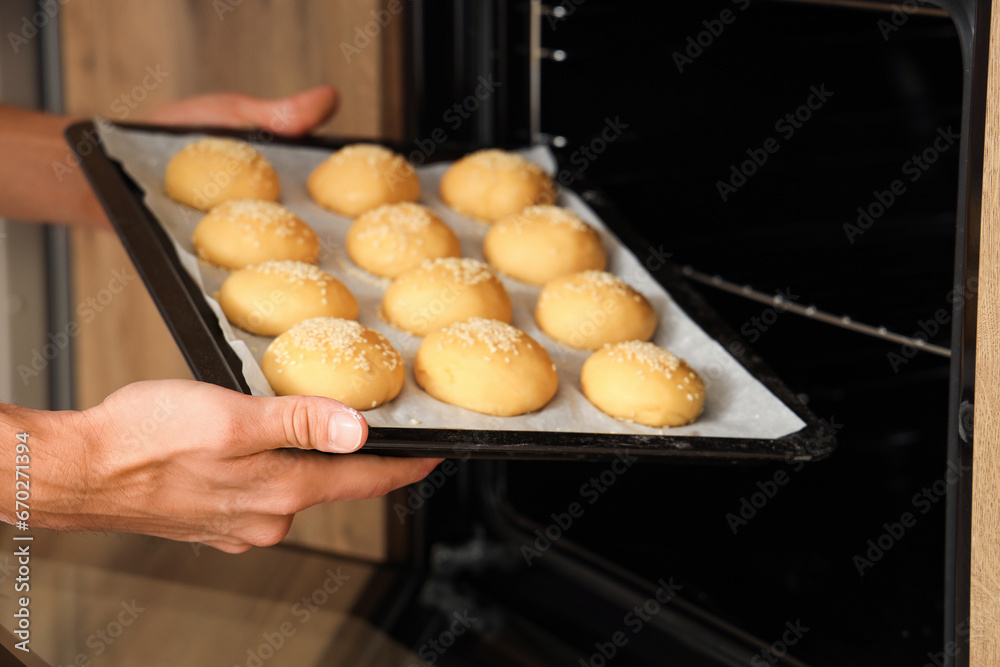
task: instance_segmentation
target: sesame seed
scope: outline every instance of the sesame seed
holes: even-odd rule
[[[418,267],[403,274],[397,280],[406,282],[413,281],[423,281],[428,274],[432,275],[438,272],[443,272],[447,281],[456,284],[471,286],[492,280],[498,280],[487,265],[481,261],[470,258],[450,258],[425,259]]]
[[[448,325],[440,331],[439,347],[444,343],[460,343],[464,348],[479,342],[485,343],[491,353],[504,352],[518,354],[518,345],[526,342],[529,338],[526,333],[506,323],[496,320],[481,318],[470,318],[470,319]]]
[[[461,159],[467,160],[487,168],[491,171],[519,171],[526,170],[535,174],[544,174],[544,169],[517,153],[509,152],[496,149],[479,150]]]
[[[367,372],[372,371],[372,360],[391,371],[402,363],[402,357],[381,334],[354,321],[337,318],[321,317],[304,320],[275,339],[269,348],[274,354],[278,365],[293,365],[297,362],[290,357],[297,351],[301,360],[305,351],[322,353],[323,363],[344,364],[353,362],[352,369]],[[373,336],[375,341],[370,352],[367,336]]]
[[[353,224],[352,230],[356,230],[356,238],[361,241],[365,241],[380,249],[383,245],[391,252],[405,251],[411,244],[424,245],[424,237],[433,227],[446,227],[434,213],[422,205],[407,202],[395,204],[388,204],[362,214]]]
[[[613,344],[607,344],[603,347],[621,364],[625,361],[637,360],[652,371],[663,373],[669,378],[679,367],[682,362],[677,356],[668,351],[649,342],[633,340],[631,341]],[[684,389],[682,385],[678,388]]]
[[[212,209],[209,214],[235,224],[243,231],[249,233],[255,232],[262,227],[267,228],[275,227],[278,235],[290,236],[298,231],[299,227],[309,228],[294,213],[282,205],[275,202],[259,200],[231,200],[222,203]]]
[[[499,232],[503,233],[512,232],[520,234],[527,228],[537,226],[560,227],[567,227],[575,232],[586,234],[595,233],[591,227],[584,222],[571,210],[556,206],[548,205],[533,205],[498,222],[496,226]]]
[[[248,270],[264,275],[273,275],[282,278],[287,282],[304,285],[306,281],[324,285],[335,280],[330,274],[320,269],[315,265],[303,262],[290,260],[268,261],[248,268]],[[326,294],[326,289],[322,289],[320,294]]]
[[[326,160],[330,163],[338,165],[364,159],[368,166],[374,168],[380,163],[386,163],[390,169],[399,170],[407,168],[408,164],[403,157],[384,147],[374,144],[361,143],[346,146],[335,152]]]
[[[642,299],[625,281],[606,271],[588,270],[573,275],[569,281],[563,284],[564,289],[576,292],[587,291],[595,295],[608,291],[621,296],[634,296],[638,299]]]
[[[256,159],[263,159],[256,149],[248,143],[234,139],[217,137],[208,137],[186,145],[182,152],[199,154],[212,153],[246,164],[250,164]]]

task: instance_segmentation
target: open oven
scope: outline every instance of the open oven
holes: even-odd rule
[[[398,148],[415,162],[431,162],[482,147],[547,146],[559,160],[555,178],[608,219],[621,219],[635,239],[661,255],[673,285],[717,324],[712,337],[739,345],[741,361],[773,381],[816,427],[792,455],[753,456],[720,447],[711,456],[635,457],[632,450],[518,457],[514,450],[452,457],[425,482],[390,498],[389,563],[375,564],[284,545],[235,558],[187,545],[128,538],[51,535],[36,553],[52,574],[41,595],[68,611],[52,619],[53,632],[70,631],[83,642],[60,648],[53,664],[194,664],[210,654],[240,665],[968,665],[972,394],[986,47],[990,9],[984,3],[782,2],[731,0],[703,3],[507,0],[411,1],[403,9],[409,141]],[[143,622],[143,595],[175,611],[160,647],[132,648],[125,626]],[[77,628],[61,585],[86,576],[73,604],[115,604],[106,627]],[[249,609],[236,633],[246,645],[210,650],[204,628],[225,628],[233,605]],[[195,347],[203,334],[179,329],[178,342]]]

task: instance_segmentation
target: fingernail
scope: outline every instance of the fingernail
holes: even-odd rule
[[[330,423],[330,442],[329,451],[339,453],[347,453],[355,451],[361,446],[364,434],[363,419],[360,413],[353,409],[345,406],[342,410],[338,411]]]

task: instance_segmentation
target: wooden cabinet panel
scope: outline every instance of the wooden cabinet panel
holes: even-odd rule
[[[1000,384],[996,381],[1000,374],[1000,1],[994,1],[991,16],[987,99],[978,293],[974,434],[972,554],[971,575],[970,664],[975,666],[1000,665]]]

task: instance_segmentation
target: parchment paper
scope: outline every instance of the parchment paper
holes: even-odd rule
[[[389,281],[375,277],[354,266],[345,255],[344,240],[352,220],[329,213],[311,201],[305,187],[307,176],[331,151],[320,149],[269,144],[255,145],[275,167],[281,181],[282,202],[315,229],[322,243],[320,266],[343,282],[358,297],[361,323],[382,332],[403,355],[408,370],[403,392],[393,401],[364,413],[371,426],[573,432],[749,438],[778,438],[802,429],[806,424],[771,393],[677,306],[668,293],[649,275],[640,259],[621,244],[577,194],[562,188],[557,204],[570,208],[598,230],[609,255],[609,269],[647,297],[662,319],[653,341],[685,359],[707,382],[705,413],[692,426],[658,429],[610,418],[591,405],[582,394],[579,381],[580,368],[590,353],[574,350],[548,339],[534,324],[533,311],[540,289],[502,277],[514,305],[513,323],[546,347],[558,367],[560,386],[556,397],[540,411],[516,417],[494,418],[445,404],[430,397],[417,386],[411,372],[413,359],[421,339],[395,329],[377,317],[378,306]],[[255,395],[274,395],[258,364],[271,339],[250,334],[230,325],[213,297],[229,273],[198,260],[189,239],[202,213],[168,199],[163,190],[165,167],[172,154],[203,135],[174,135],[119,128],[102,122],[98,124],[105,149],[145,192],[145,203],[173,239],[182,263],[205,292],[226,337],[243,362],[244,375]],[[444,206],[437,194],[439,180],[450,163],[437,163],[417,169],[422,187],[422,203],[435,211],[460,237],[464,255],[483,260],[482,243],[488,226],[460,216]],[[553,174],[555,159],[545,147],[526,150],[524,155]]]

